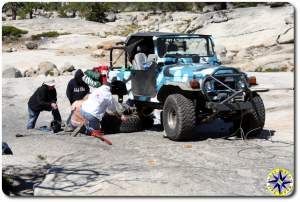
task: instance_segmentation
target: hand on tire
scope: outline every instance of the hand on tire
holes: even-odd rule
[[[123,121],[127,121],[128,119],[125,115],[121,115],[121,120]]]

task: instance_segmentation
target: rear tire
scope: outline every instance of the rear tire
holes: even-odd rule
[[[174,94],[168,96],[164,104],[163,111],[163,124],[165,131],[166,135],[169,139],[177,141],[182,140],[184,140],[192,138],[193,129],[195,128],[196,122],[195,107],[192,101],[189,99],[180,94]]]

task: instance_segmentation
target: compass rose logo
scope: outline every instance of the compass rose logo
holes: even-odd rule
[[[272,192],[275,196],[285,196],[292,192],[293,188],[293,178],[291,174],[286,169],[278,168],[273,170],[268,174],[267,181],[267,189]]]

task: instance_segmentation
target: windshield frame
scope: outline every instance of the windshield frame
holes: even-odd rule
[[[158,40],[161,39],[169,39],[184,38],[188,39],[197,38],[206,39],[207,42],[206,47],[208,51],[208,53],[212,53],[204,56],[203,55],[199,55],[199,57],[214,57],[215,55],[214,44],[212,39],[210,38],[212,37],[206,36],[197,35],[195,36],[183,35],[180,35],[176,36],[165,36],[153,37],[155,52],[156,55],[160,58],[168,58],[166,57],[160,57],[159,54]],[[211,51],[210,49],[211,47]],[[188,55],[187,53],[186,55]],[[191,55],[193,55],[192,53]]]

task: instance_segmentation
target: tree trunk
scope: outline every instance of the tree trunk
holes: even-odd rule
[[[32,9],[29,13],[29,16],[31,20],[33,17],[33,12]]]
[[[16,20],[17,12],[17,10],[13,9],[12,10],[12,20]]]

